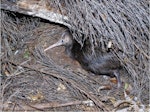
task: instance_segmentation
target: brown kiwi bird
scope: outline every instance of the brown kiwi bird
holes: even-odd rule
[[[91,50],[88,43],[87,45],[86,42],[82,47],[75,39],[74,40],[72,35],[67,29],[62,35],[61,39],[59,41],[45,49],[44,51],[46,51],[52,48],[59,46],[65,46],[65,50],[68,55],[73,59],[78,61],[81,64],[82,68],[93,73],[97,75],[106,75],[112,77],[116,77],[116,78],[118,82],[118,88],[121,87],[120,73],[119,72],[122,67],[120,61],[110,52],[102,53],[100,48],[99,47],[95,48],[95,53],[91,53]]]

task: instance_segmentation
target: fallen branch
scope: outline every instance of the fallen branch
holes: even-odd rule
[[[53,12],[54,9],[50,10],[48,10],[43,4],[42,8],[39,4],[33,3],[31,2],[30,4],[29,1],[23,0],[12,4],[11,2],[6,2],[6,1],[1,3],[0,9],[8,10],[11,11],[20,13],[28,15],[35,17],[39,17],[43,19],[48,20],[52,22],[62,24],[68,27],[72,27],[67,23],[64,21],[68,21],[68,17],[56,12]]]
[[[74,101],[66,103],[61,103],[55,102],[47,103],[37,104],[31,105],[26,103],[26,105],[31,106],[29,107],[35,108],[39,110],[49,108],[53,108],[62,107],[74,105],[78,105],[82,104],[91,105],[93,102],[91,100],[87,100],[85,101]]]

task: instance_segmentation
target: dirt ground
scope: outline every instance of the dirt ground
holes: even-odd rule
[[[126,107],[130,107],[130,103],[123,102],[122,104],[118,102],[126,100],[124,92],[130,97],[133,97],[134,91],[132,91],[132,81],[127,74],[123,70],[121,74],[122,87],[118,89],[116,83],[116,79],[104,76],[96,75],[83,70],[77,61],[73,60],[65,54],[65,47],[60,47],[54,48],[44,53],[43,49],[56,42],[57,42],[66,28],[63,26],[51,23],[47,21],[36,18],[27,17],[23,15],[19,18],[17,13],[15,20],[13,14],[6,14],[6,11],[3,16],[2,23],[1,56],[1,78],[2,85],[1,90],[1,109],[5,111],[6,110],[17,111],[15,110],[24,111],[33,110],[66,111],[100,111],[104,110],[106,111],[115,110]],[[145,98],[145,102],[149,102],[147,98]],[[125,86],[128,85],[128,87]]]

